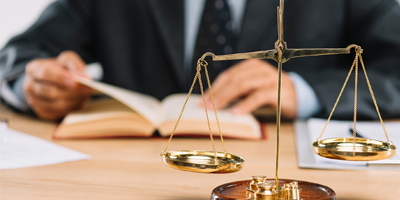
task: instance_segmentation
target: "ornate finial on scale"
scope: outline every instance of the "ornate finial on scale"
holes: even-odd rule
[[[286,42],[284,42],[283,25],[283,18],[284,4],[284,0],[280,0],[280,5],[281,6],[277,7],[277,21],[278,39],[275,44],[275,49],[277,52],[277,62],[282,62],[282,59],[283,55],[287,48]]]

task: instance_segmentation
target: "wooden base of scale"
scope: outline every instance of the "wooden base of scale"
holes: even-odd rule
[[[281,186],[285,184],[289,183],[293,181],[297,181],[300,189],[300,197],[304,200],[335,200],[336,196],[335,192],[330,188],[326,186],[315,183],[308,182],[304,181],[293,180],[287,179],[280,179],[278,184]],[[211,200],[247,200],[246,191],[246,186],[247,188],[252,180],[243,180],[245,181],[240,181],[228,183],[221,185],[217,187],[212,191]],[[268,179],[265,181],[275,184],[275,179]]]

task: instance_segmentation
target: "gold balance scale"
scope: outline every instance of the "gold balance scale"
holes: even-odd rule
[[[277,10],[278,12],[278,39],[273,50],[262,51],[227,55],[216,55],[212,53],[206,53],[197,61],[197,71],[183,107],[170,137],[164,150],[161,154],[163,160],[166,165],[176,169],[193,172],[204,173],[230,173],[238,171],[242,169],[244,163],[244,159],[238,156],[228,153],[225,148],[222,134],[220,128],[207,69],[207,62],[203,59],[207,56],[211,56],[214,61],[246,59],[271,59],[278,62],[278,99],[276,119],[277,141],[275,179],[267,180],[265,176],[253,176],[251,180],[228,183],[215,188],[212,193],[211,199],[252,199],[256,200],[260,199],[264,200],[325,199],[335,199],[336,196],[333,190],[326,186],[321,185],[304,181],[298,181],[283,179],[278,179],[279,149],[279,142],[281,115],[281,86],[282,64],[293,58],[300,57],[326,55],[341,54],[349,54],[352,48],[355,48],[356,56],[337,99],[322,131],[319,137],[312,145],[314,152],[320,156],[332,159],[356,161],[366,161],[386,159],[392,157],[395,153],[396,148],[389,139],[378,108],[364,65],[361,55],[363,50],[358,46],[353,44],[345,48],[301,49],[287,49],[287,46],[283,39],[283,10],[284,0],[280,0],[280,5]],[[196,81],[199,80],[201,92],[205,104],[204,93],[201,78],[201,67],[204,67],[205,74],[207,79],[215,115],[224,152],[216,152],[207,110],[205,105],[205,112],[207,119],[213,151],[191,150],[167,151],[169,145],[172,139],[188,100],[191,94]],[[386,137],[387,142],[362,138],[356,138],[356,121],[357,99],[358,67],[359,59],[365,75],[370,92],[372,98]],[[350,76],[353,70],[355,71],[354,123],[352,138],[337,138],[321,139],[324,132],[335,109]]]

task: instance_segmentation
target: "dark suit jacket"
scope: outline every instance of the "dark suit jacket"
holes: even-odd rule
[[[23,72],[26,63],[35,58],[55,57],[64,50],[75,50],[87,63],[98,61],[104,66],[104,82],[136,91],[152,95],[160,99],[171,93],[187,92],[190,85],[183,76],[183,0],[112,0],[59,0],[48,7],[36,23],[23,34],[13,38],[1,52],[2,71],[2,79],[11,80]],[[359,44],[364,50],[364,61],[383,117],[400,117],[400,8],[395,0],[286,0],[284,20],[285,40],[290,48],[342,48],[352,44]],[[354,58],[354,51],[351,55],[325,56],[292,59],[283,65],[283,70],[296,72],[302,76],[314,89],[323,107],[322,117],[328,115],[337,97]],[[247,0],[240,36],[234,52],[245,52],[272,49],[277,38],[276,11],[279,0]],[[358,117],[365,119],[376,119],[377,115],[364,78],[360,73],[358,101]],[[352,119],[354,88],[354,79],[350,80],[333,117],[345,119]]]

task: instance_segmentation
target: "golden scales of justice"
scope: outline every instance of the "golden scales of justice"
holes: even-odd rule
[[[293,58],[300,57],[326,55],[341,54],[349,54],[354,47],[356,54],[354,61],[328,119],[319,137],[312,145],[314,152],[320,156],[333,159],[356,161],[365,161],[386,159],[392,157],[395,153],[396,148],[389,139],[378,108],[365,68],[361,55],[362,51],[361,47],[353,44],[345,48],[301,49],[287,49],[287,46],[283,39],[283,10],[284,0],[280,0],[280,6],[278,6],[278,39],[275,44],[275,49],[255,52],[224,55],[216,55],[212,53],[206,53],[197,61],[197,71],[181,112],[166,146],[161,155],[165,164],[173,168],[186,171],[204,173],[230,173],[238,171],[242,169],[244,163],[244,159],[238,156],[228,153],[225,148],[223,139],[220,128],[207,69],[207,62],[203,59],[207,56],[212,56],[213,61],[248,59],[271,59],[278,62],[278,99],[276,121],[277,138],[275,179],[267,180],[265,176],[253,176],[252,180],[235,182],[229,183],[219,186],[213,190],[211,199],[266,199],[270,200],[319,199],[335,199],[336,196],[333,190],[328,187],[314,183],[303,181],[296,181],[284,179],[278,179],[279,149],[279,142],[281,115],[281,86],[282,64]],[[200,71],[203,65],[209,88],[219,132],[223,146],[225,152],[216,152],[207,110],[205,105],[205,111],[207,119],[213,151],[191,150],[167,151],[168,148],[196,81],[199,80],[200,87],[204,103],[205,104],[204,94]],[[387,140],[387,142],[369,139],[360,138],[356,138],[356,119],[357,101],[358,67],[359,59],[366,78],[369,89]],[[337,138],[321,139],[350,76],[353,70],[355,71],[354,123],[353,134],[353,138]]]

